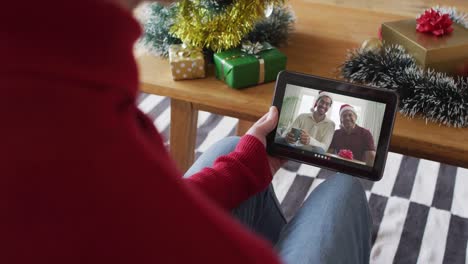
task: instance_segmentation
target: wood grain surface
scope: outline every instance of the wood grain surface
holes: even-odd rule
[[[288,57],[287,69],[332,78],[339,78],[338,69],[346,58],[347,51],[359,47],[364,40],[376,36],[381,22],[396,20],[410,17],[420,9],[432,5],[432,1],[384,1],[356,1],[295,0],[289,1],[297,16],[297,22],[293,33],[287,46],[280,48]],[[211,66],[208,70],[208,78],[195,80],[173,81],[171,75],[168,61],[148,54],[144,53],[138,56],[142,91],[170,97],[181,101],[190,102],[194,108],[239,118],[248,121],[255,121],[267,111],[271,103],[274,86],[273,82],[242,90],[234,90],[215,78]],[[398,114],[391,142],[391,150],[396,152],[464,167],[468,167],[468,129],[460,129],[443,126],[420,119],[410,119]],[[453,4],[460,4],[460,10],[467,9],[468,1],[452,0]]]

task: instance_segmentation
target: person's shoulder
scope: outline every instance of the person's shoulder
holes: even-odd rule
[[[338,136],[344,133],[344,129],[340,127],[339,129],[335,130],[335,135],[339,135]]]
[[[334,127],[336,126],[335,122],[327,117],[325,117],[324,122],[327,122],[325,123],[329,124]]]
[[[371,135],[372,137],[372,134],[371,134],[370,130],[367,129],[363,127],[359,126],[358,127],[359,129],[361,134],[367,135]]]
[[[366,129],[368,128],[360,127],[361,131],[367,134],[367,133],[370,134],[370,130]]]
[[[300,113],[297,117],[297,119],[302,119],[311,118],[311,114],[309,113],[302,113],[301,115]]]

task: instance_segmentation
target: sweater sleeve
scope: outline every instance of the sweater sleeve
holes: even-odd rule
[[[310,137],[310,140],[309,145],[310,145],[322,148],[326,153],[332,141],[334,133],[335,125],[332,121],[329,126],[327,126],[324,132],[324,136],[323,137],[320,141],[312,137]]]
[[[213,201],[223,208],[230,210],[234,208],[254,194],[266,188],[272,179],[272,176],[267,158],[267,154],[264,145],[257,139],[250,135],[244,135],[241,139],[235,150],[231,153],[227,155],[219,157],[211,168],[206,168],[186,179],[186,183],[198,189]]]

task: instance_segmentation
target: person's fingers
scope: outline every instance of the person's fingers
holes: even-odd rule
[[[274,175],[281,167],[285,162],[285,160],[270,156],[268,156],[268,160],[270,167],[272,175]]]
[[[272,106],[267,114],[266,114],[255,124],[257,127],[265,136],[275,128],[278,121],[278,112],[276,108],[277,107]]]
[[[264,122],[264,128],[269,132],[271,132],[276,126],[278,122],[278,111],[276,107],[272,106],[269,111],[268,115],[265,121]]]
[[[255,121],[255,124],[259,124],[264,122],[264,120],[266,120],[268,116],[269,112],[265,113],[259,120],[258,119],[256,123]]]
[[[246,133],[254,136],[260,140],[265,146],[266,144],[266,138],[267,134],[271,132],[276,126],[278,121],[278,112],[277,108],[272,106],[269,111],[268,113],[267,113],[258,120]]]
[[[265,121],[266,120],[267,120],[269,113],[268,111],[267,113],[266,113],[259,119],[254,123],[252,127],[262,127]]]
[[[266,121],[267,120],[279,121],[277,120],[278,118],[278,111],[276,107],[277,106],[270,106],[269,111],[262,117],[265,117]]]

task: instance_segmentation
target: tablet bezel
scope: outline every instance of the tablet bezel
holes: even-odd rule
[[[319,91],[324,91],[376,102],[384,103],[386,106],[380,134],[379,141],[376,147],[376,155],[373,167],[357,164],[347,161],[343,161],[338,159],[328,160],[314,156],[316,153],[309,152],[292,147],[280,144],[274,142],[275,137],[278,126],[270,133],[267,136],[267,150],[270,155],[276,156],[348,174],[374,181],[378,181],[382,178],[396,115],[398,99],[397,93],[391,90],[369,87],[325,78],[316,76],[288,71],[283,71],[278,74],[272,105],[278,107],[278,112],[281,114],[282,105],[287,84],[294,85]]]

